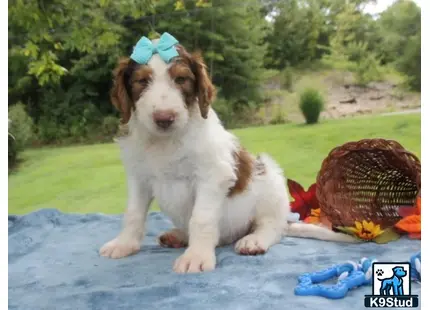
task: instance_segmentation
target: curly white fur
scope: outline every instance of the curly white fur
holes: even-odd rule
[[[234,154],[240,147],[238,140],[222,126],[215,112],[210,108],[207,119],[201,118],[197,105],[186,107],[179,91],[174,87],[166,72],[169,67],[155,54],[151,60],[150,64],[154,72],[154,78],[149,87],[136,103],[136,111],[132,113],[129,123],[130,135],[118,139],[123,163],[126,171],[128,187],[128,203],[124,218],[124,228],[117,237],[103,246],[100,251],[101,255],[114,258],[123,257],[138,252],[145,233],[144,225],[151,200],[156,199],[162,212],[168,215],[188,245],[184,254],[177,259],[174,265],[174,270],[181,273],[206,271],[214,269],[216,264],[215,246],[236,242],[235,251],[244,254],[262,254],[271,246],[279,241],[284,233],[288,231],[287,218],[289,214],[289,199],[284,176],[279,166],[267,155],[260,155],[258,161],[264,168],[264,173],[259,173],[255,168],[246,190],[228,198],[227,194],[236,181],[236,164]],[[304,237],[328,239],[343,241],[341,237],[323,228],[305,224],[293,223],[289,234]],[[167,108],[176,111],[177,118],[169,131],[160,131],[151,118],[153,111]]]

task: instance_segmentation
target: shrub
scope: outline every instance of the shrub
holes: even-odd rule
[[[279,124],[283,124],[287,122],[287,119],[283,110],[282,109],[281,105],[277,105],[277,109],[272,118],[270,119],[269,124],[274,125]]]
[[[22,103],[18,103],[9,108],[9,113],[10,125],[9,129],[10,133],[14,136],[16,142],[16,146],[19,152],[26,147],[32,140],[34,136],[33,129],[33,122],[30,116],[26,113],[25,107]]]
[[[347,56],[349,61],[352,62],[352,71],[354,72],[357,84],[364,86],[371,82],[380,80],[382,76],[380,66],[380,61],[377,57],[375,53],[369,51],[368,44],[361,42],[350,42],[346,47],[345,52]]]
[[[324,98],[321,93],[317,90],[312,88],[307,88],[301,93],[300,98],[300,107],[301,111],[305,118],[307,124],[313,124],[318,122],[319,116],[324,107]]]
[[[421,36],[416,35],[410,38],[409,42],[406,46],[403,54],[396,62],[397,66],[400,71],[408,76],[407,80],[409,85],[411,89],[417,91],[421,91]]]
[[[233,104],[227,100],[223,98],[217,98],[213,105],[213,108],[222,122],[225,127],[229,128],[234,127],[235,120],[233,108]]]
[[[373,81],[377,81],[381,79],[382,75],[379,66],[380,68],[379,62],[373,54],[368,54],[367,56],[359,60],[356,64],[355,71],[354,71],[357,84],[365,86],[366,85]]]
[[[218,98],[213,105],[213,108],[217,114],[222,123],[228,129],[240,128],[251,125],[256,126],[264,124],[264,120],[258,116],[258,106],[251,102],[246,105],[244,104],[237,104],[236,107],[234,102],[227,100],[223,98]]]
[[[9,169],[13,167],[17,162],[19,153],[31,142],[34,136],[33,133],[33,122],[30,116],[26,113],[25,106],[21,103],[19,103],[9,108],[8,141],[8,163]]]
[[[8,131],[8,165],[10,170],[16,163],[17,161],[17,154],[16,141],[14,136]],[[9,118],[9,128],[10,126],[10,122],[11,122]]]
[[[327,67],[335,69],[354,73],[355,82],[359,85],[365,86],[371,82],[381,80],[382,76],[382,68],[380,64],[380,60],[377,55],[369,50],[367,43],[359,42],[350,42],[340,50],[332,49],[330,55],[325,55],[323,58],[322,63]]]
[[[40,143],[53,143],[59,140],[66,138],[68,135],[68,131],[63,123],[52,118],[48,116],[42,116],[39,120],[37,126],[37,137]]]
[[[110,137],[111,137],[115,136],[118,130],[119,123],[119,119],[117,117],[111,116],[105,116],[102,123],[102,131],[103,135]]]

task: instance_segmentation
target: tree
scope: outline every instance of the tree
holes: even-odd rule
[[[273,26],[273,31],[268,38],[269,47],[266,62],[267,66],[282,69],[288,66],[293,66],[318,59],[328,53],[331,39],[338,34],[338,31],[347,31],[354,34],[359,39],[364,41],[368,39],[372,33],[373,29],[373,25],[371,16],[362,14],[362,7],[374,0],[290,0],[286,1],[272,0],[262,0],[266,9],[274,19]],[[351,26],[351,31],[339,28],[339,17],[343,14],[355,18],[354,25],[343,24],[345,26]],[[368,43],[369,48],[373,48],[373,43],[378,41],[373,39]],[[351,10],[355,14],[351,16]]]
[[[238,109],[253,102],[258,104],[259,98],[259,86],[266,46],[263,41],[267,30],[267,26],[261,4],[259,0],[252,0],[240,3],[234,0],[213,0],[210,4],[203,8],[193,1],[182,1],[180,6],[176,6],[176,10],[172,10],[172,0],[163,0],[158,4],[156,9],[158,13],[162,14],[162,19],[156,22],[153,26],[158,33],[167,31],[175,35],[181,44],[190,50],[200,50],[207,64],[211,75],[214,82],[219,89],[219,95],[230,101]]]
[[[378,21],[379,33],[381,40],[379,52],[384,63],[392,63],[402,72],[406,74],[409,78],[409,83],[412,88],[416,90],[420,90],[421,78],[421,9],[412,1],[398,0],[385,11],[381,15]]]
[[[355,73],[356,83],[363,85],[381,78],[380,62],[374,50],[377,43],[375,32],[376,27],[375,22],[368,14],[364,14],[360,7],[363,3],[356,3],[352,2],[343,4],[342,9],[335,17],[333,21],[333,25],[334,33],[331,35],[329,47],[330,53],[323,58],[334,66],[349,70]]]
[[[421,90],[421,37],[420,33],[410,37],[408,43],[405,47],[403,56],[399,58],[396,62],[397,68],[408,76],[408,82],[411,89],[419,91]]]
[[[80,142],[98,131],[105,117],[116,113],[109,101],[109,90],[111,86],[111,73],[120,56],[129,55],[138,39],[143,35],[152,36],[167,31],[175,35],[184,46],[191,50],[201,49],[215,83],[219,88],[220,97],[225,97],[235,110],[259,100],[259,86],[265,48],[263,40],[267,24],[264,18],[263,8],[259,0],[252,0],[242,4],[232,0],[217,0],[212,2],[208,0],[100,0],[96,1],[70,0],[10,0],[9,6],[9,105],[22,101],[36,124],[38,138],[45,142],[53,142],[72,137]]]
[[[109,103],[107,90],[110,86],[111,72],[119,56],[124,54],[133,44],[129,37],[130,34],[125,24],[128,19],[133,19],[149,12],[153,7],[151,0],[139,1],[123,1],[102,0],[98,1],[70,0],[41,0],[37,1],[23,0],[11,0],[9,6],[9,105],[20,101],[24,103],[37,125],[39,137],[47,141],[74,135],[84,137],[93,129],[88,124],[101,122],[102,114],[108,112],[113,113]]]
[[[324,19],[319,9],[317,1],[311,0],[306,1],[302,0],[292,0],[277,3],[275,18],[273,25],[273,31],[268,38],[269,46],[267,58],[268,66],[280,69],[290,66],[295,66],[303,62],[313,60],[316,58],[321,30],[324,29]]]
[[[9,37],[10,57],[24,57],[28,65],[27,75],[35,77],[41,86],[58,83],[61,77],[66,74],[86,67],[95,62],[98,56],[120,52],[121,40],[126,30],[122,25],[123,20],[128,16],[135,17],[143,15],[151,9],[152,1],[121,1],[103,0],[99,1],[67,0],[34,1],[24,0],[11,0],[9,4]]]

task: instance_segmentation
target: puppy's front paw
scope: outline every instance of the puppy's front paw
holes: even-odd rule
[[[208,250],[200,251],[189,249],[187,249],[175,262],[173,270],[178,273],[195,273],[207,271],[210,271],[214,269],[216,264],[216,258],[214,250]]]
[[[116,259],[121,258],[135,254],[140,251],[140,242],[133,240],[127,240],[119,238],[116,238],[106,243],[102,248],[101,248],[99,252],[101,256],[112,258]]]
[[[244,237],[238,241],[237,242],[235,246],[235,251],[240,254],[243,255],[258,255],[263,254],[267,251],[267,247],[258,236],[254,234],[251,234]]]

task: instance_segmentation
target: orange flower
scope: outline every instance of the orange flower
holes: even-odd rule
[[[395,227],[404,232],[408,233],[409,237],[415,239],[421,239],[421,197],[418,197],[414,208],[409,208],[411,209],[405,217],[395,224]],[[407,208],[402,208],[403,212]]]
[[[311,209],[311,213],[310,216],[306,217],[304,220],[305,223],[314,224],[320,223],[320,208],[315,208],[317,209]]]

